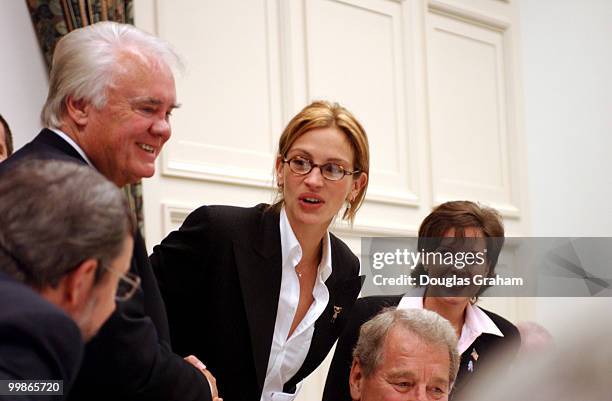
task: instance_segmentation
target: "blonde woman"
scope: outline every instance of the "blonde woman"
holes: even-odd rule
[[[344,328],[347,316],[361,289],[358,259],[343,242],[327,230],[340,211],[345,219],[352,220],[364,199],[369,173],[369,150],[365,131],[351,113],[337,104],[313,102],[291,120],[280,138],[274,171],[280,200],[272,205],[261,204],[251,208],[223,206],[203,206],[190,214],[180,229],[172,233],[155,248],[151,259],[167,308],[175,352],[194,353],[216,376],[220,396],[228,400],[293,400],[299,390],[301,381],[321,363]]]

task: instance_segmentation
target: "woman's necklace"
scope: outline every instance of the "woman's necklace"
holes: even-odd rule
[[[295,268],[295,270],[297,274],[300,279],[308,273],[312,272],[313,269],[314,268],[310,267],[314,265],[310,265],[306,264],[302,266],[298,265]],[[314,267],[315,271],[316,269],[316,267]]]
[[[301,268],[300,264],[296,265],[295,270],[299,278],[301,279],[306,272],[309,271],[309,268],[307,263],[303,264],[307,267],[302,267]],[[320,261],[322,256],[322,244],[319,248],[318,256],[317,260]]]
[[[308,270],[307,268],[303,268],[303,269],[301,272],[300,269],[296,266],[295,270],[298,276],[298,278],[302,278],[305,272],[304,270]]]

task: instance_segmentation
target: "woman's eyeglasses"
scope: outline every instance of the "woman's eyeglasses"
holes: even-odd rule
[[[288,163],[292,172],[298,175],[308,175],[314,168],[319,167],[322,176],[326,179],[333,181],[339,181],[346,175],[353,175],[361,172],[358,169],[353,171],[346,170],[343,166],[332,162],[319,165],[310,160],[299,156],[297,156],[290,159],[283,158],[283,163]]]

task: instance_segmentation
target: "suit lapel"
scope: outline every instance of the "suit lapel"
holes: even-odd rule
[[[280,290],[282,274],[282,255],[280,242],[279,215],[273,212],[263,212],[258,225],[244,235],[241,240],[234,240],[234,252],[239,279],[243,296],[243,300],[248,322],[254,361],[259,387],[263,389],[275,326]]]
[[[484,333],[479,336],[461,356],[460,367],[455,385],[452,390],[453,394],[457,394],[463,391],[463,389],[470,386],[470,382],[476,377],[480,377],[480,366],[487,362],[487,355],[491,354],[490,345],[491,335]]]
[[[67,142],[58,135],[52,131],[44,128],[33,140],[21,148],[0,165],[0,172],[2,173],[23,162],[34,159],[41,160],[61,160],[69,162],[74,162],[82,164],[88,164],[81,155]]]
[[[49,147],[66,155],[78,160],[83,163],[87,163],[85,159],[79,154],[77,150],[73,148],[70,144],[54,132],[48,129],[43,129],[39,135],[31,142],[34,144],[41,145]]]

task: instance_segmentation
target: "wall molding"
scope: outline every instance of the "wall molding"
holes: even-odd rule
[[[271,170],[268,174],[264,174],[255,170],[246,169],[235,166],[231,166],[209,165],[202,163],[185,162],[178,160],[168,160],[162,154],[162,175],[170,177],[187,178],[202,181],[216,182],[260,188],[271,188],[273,184]]]
[[[338,13],[337,7],[351,9],[351,21],[359,20],[362,24],[370,18],[374,18],[377,37],[384,41],[384,52],[391,58],[372,62],[378,68],[382,68],[390,74],[382,78],[381,93],[385,93],[385,108],[369,115],[373,120],[365,127],[371,133],[377,130],[385,133],[386,159],[390,165],[381,169],[371,164],[370,179],[375,175],[378,179],[369,189],[365,202],[400,206],[419,207],[421,203],[419,180],[418,147],[418,133],[414,127],[408,107],[414,102],[409,91],[413,72],[409,57],[410,49],[410,39],[405,36],[410,32],[405,26],[404,14],[405,10],[405,2],[392,0],[385,1],[373,0],[310,0],[304,4],[305,25],[300,34],[305,45],[306,92],[310,98],[322,90],[313,71],[327,70],[332,67],[326,64],[325,59],[316,49],[326,46],[318,33],[329,28],[329,20],[320,21],[316,18],[318,14],[333,10]],[[361,102],[356,102],[356,107],[361,105],[361,111],[356,113],[358,117],[368,110],[360,97]],[[331,90],[346,91],[340,84],[339,86]],[[377,121],[380,125],[372,127],[372,121]],[[375,156],[383,159],[382,153]]]
[[[462,5],[447,1],[437,0],[429,0],[428,5],[428,10],[433,13],[464,21],[468,23],[481,26],[490,29],[502,32],[511,27],[511,22],[504,18],[505,17],[496,16]]]
[[[238,167],[206,165],[202,163],[197,163],[185,162],[174,160],[169,161],[162,156],[162,175],[171,177],[185,178],[195,180],[221,183],[242,186],[269,189],[273,187],[272,173],[264,174],[252,170],[244,169]],[[417,207],[420,205],[418,195],[410,191],[389,191],[382,188],[377,188],[373,189],[369,189],[364,203],[368,203],[387,204],[401,206]]]
[[[352,236],[353,237],[401,237],[405,236],[414,237],[419,229],[415,227],[410,227],[405,229],[366,225],[361,225],[357,224],[351,227],[347,222],[343,221],[338,218],[336,222],[332,223],[330,230],[335,234]],[[161,236],[164,237],[176,227],[180,226],[191,212],[202,205],[191,205],[184,203],[179,203],[163,202],[162,207],[163,224]]]
[[[447,26],[431,22],[427,32],[438,31],[493,46],[496,56],[496,78],[497,93],[496,100],[499,120],[496,135],[502,153],[499,166],[502,179],[500,187],[492,187],[475,182],[450,180],[434,173],[435,169],[432,127],[430,122],[427,136],[429,143],[430,158],[429,163],[432,174],[431,186],[432,206],[451,200],[469,197],[472,190],[477,194],[474,198],[495,208],[505,217],[517,220],[521,219],[519,180],[517,174],[517,154],[520,150],[515,139],[517,128],[513,120],[516,114],[516,107],[513,86],[514,54],[510,37],[512,29],[511,22],[504,17],[473,9],[457,2],[446,0],[429,0],[426,11],[432,15],[485,30],[499,38],[490,42],[476,35],[469,34],[465,31],[452,29]],[[431,91],[427,90],[428,105],[432,102]],[[454,196],[454,192],[460,192],[462,196]],[[447,187],[441,192],[439,186]],[[445,21],[437,19],[434,21]]]

